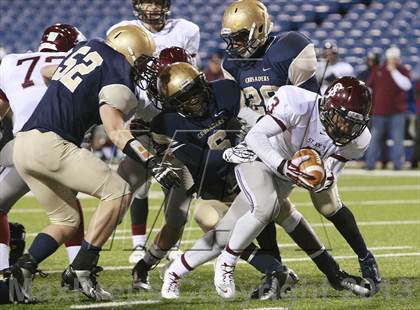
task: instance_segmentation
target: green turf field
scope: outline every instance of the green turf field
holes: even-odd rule
[[[100,264],[107,270],[99,275],[99,282],[114,295],[114,303],[97,305],[87,300],[81,295],[60,289],[60,273],[68,263],[64,247],[40,265],[40,269],[50,274],[47,278],[36,277],[34,281],[34,295],[41,300],[41,304],[29,307],[39,309],[89,308],[93,306],[109,306],[113,308],[158,309],[275,309],[377,309],[420,309],[420,174],[409,176],[363,175],[342,175],[340,182],[341,197],[354,213],[369,247],[376,256],[383,278],[382,290],[375,296],[369,299],[356,297],[346,292],[338,292],[329,287],[323,276],[282,230],[278,228],[278,240],[285,264],[296,271],[301,280],[297,287],[282,300],[261,302],[248,300],[248,293],[259,283],[261,275],[246,264],[239,264],[236,272],[237,296],[233,301],[223,301],[217,295],[213,287],[213,273],[211,264],[200,267],[183,279],[181,290],[181,299],[173,303],[160,300],[160,280],[156,269],[151,274],[151,281],[155,290],[150,293],[133,292],[130,287],[131,277],[128,261],[131,244],[129,215],[118,228],[112,241],[107,243],[101,257]],[[350,273],[358,273],[358,263],[351,250],[332,225],[321,218],[309,202],[308,195],[302,190],[295,190],[291,199],[309,221],[324,243],[346,271]],[[48,221],[43,210],[33,198],[23,198],[10,214],[10,220],[23,223],[27,228],[27,245]],[[186,249],[202,234],[194,222],[190,221],[186,227],[181,248]],[[150,227],[156,216],[160,205],[161,195],[155,185],[149,215]],[[98,202],[94,200],[83,200],[85,218],[89,218]],[[162,225],[162,215],[156,222],[155,230]]]

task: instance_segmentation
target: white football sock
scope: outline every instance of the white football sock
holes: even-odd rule
[[[0,271],[9,267],[9,248],[6,244],[0,243]]]
[[[81,247],[82,246],[68,246],[70,247],[66,247],[67,252],[70,265],[72,263],[74,259],[77,255]]]
[[[147,235],[132,235],[132,237],[133,249],[137,247],[145,247],[146,239],[147,239]]]
[[[228,265],[236,265],[237,262],[240,256],[241,255],[236,255],[232,254],[225,250],[223,250],[220,255],[221,256],[221,260]]]
[[[187,267],[184,263],[185,261],[185,257],[184,259],[183,255],[181,255],[175,259],[171,264],[168,269],[169,272],[174,272],[177,276],[181,277],[183,276],[192,270],[190,266]]]

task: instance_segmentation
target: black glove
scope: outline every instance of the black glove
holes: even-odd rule
[[[160,161],[157,157],[153,157],[147,161],[148,168],[152,171],[153,176],[157,182],[161,184],[164,188],[169,189],[173,186],[179,187],[181,180],[177,172],[181,168],[174,168],[171,163],[164,161]]]
[[[243,120],[239,118],[231,118],[226,125],[226,130],[229,130],[234,131],[235,136],[241,141],[243,141],[245,137],[250,129],[250,128],[246,122],[246,121]]]
[[[135,119],[131,120],[129,127],[131,133],[134,137],[138,137],[144,135],[149,135],[150,133],[150,123],[146,122],[143,120],[139,118],[133,118]]]

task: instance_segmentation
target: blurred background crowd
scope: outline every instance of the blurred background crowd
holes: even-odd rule
[[[399,169],[418,168],[420,158],[420,5],[418,0],[398,1],[380,0],[373,1],[341,0],[296,0],[292,1],[280,0],[266,0],[265,3],[274,22],[273,32],[280,32],[297,30],[311,38],[317,48],[319,64],[317,75],[321,85],[321,94],[336,77],[344,75],[356,76],[367,84],[372,91],[374,100],[370,126],[372,134],[372,141],[363,163],[364,168],[370,170],[380,168]],[[39,0],[15,0],[13,1],[0,1],[0,60],[7,53],[20,53],[30,50],[36,50],[39,40],[39,35],[45,27],[55,22],[75,24],[88,38],[104,37],[107,28],[123,19],[133,19],[131,0],[43,0],[41,10]],[[227,3],[223,0],[173,0],[171,6],[171,18],[181,17],[192,21],[200,26],[200,38],[199,65],[209,81],[224,78],[220,67],[224,53],[224,43],[220,38],[221,18]],[[108,140],[104,131],[99,127],[92,131],[91,146],[98,156],[107,161],[118,161],[122,155]],[[0,143],[0,148],[12,135],[6,131]],[[8,121],[3,126],[11,125]]]

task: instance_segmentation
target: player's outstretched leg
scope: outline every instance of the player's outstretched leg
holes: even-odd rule
[[[358,258],[363,278],[369,279],[372,295],[379,291],[381,280],[379,269],[373,254],[368,250],[363,237],[358,227],[354,216],[350,209],[343,204],[339,198],[337,186],[334,186],[326,191],[318,193],[311,193],[311,198],[318,211],[334,224],[336,228],[344,238],[356,254]]]
[[[280,220],[281,217],[277,218],[279,223],[296,243],[313,261],[321,272],[325,274],[332,287],[338,290],[348,290],[359,296],[368,296],[371,294],[370,289],[365,287],[368,282],[366,279],[348,274],[340,269],[339,265],[324,247],[315,233],[309,225],[309,224],[296,209],[292,209],[291,213]]]
[[[65,242],[66,249],[68,254],[69,264],[71,264],[79,251],[81,247],[82,243],[84,239],[84,221],[82,209],[81,204],[79,199],[77,199],[78,213],[79,211],[80,221],[79,226],[76,232],[72,237],[71,239]]]
[[[129,257],[129,264],[135,264],[143,258],[145,254],[146,242],[147,237],[146,233],[146,229],[148,213],[149,208],[148,203],[148,197],[140,198],[134,197],[130,207],[130,212],[132,224],[132,235],[133,251]]]
[[[128,191],[128,186],[123,183],[120,189],[121,196],[112,197],[101,201],[100,205],[93,215],[89,224],[89,228],[80,250],[72,263],[62,274],[62,285],[70,289],[78,290],[90,299],[97,301],[112,300],[112,295],[103,289],[96,279],[98,272],[102,271],[102,268],[97,266],[102,245],[106,242],[116,227],[121,221],[124,214],[129,205],[131,199],[131,195]]]

